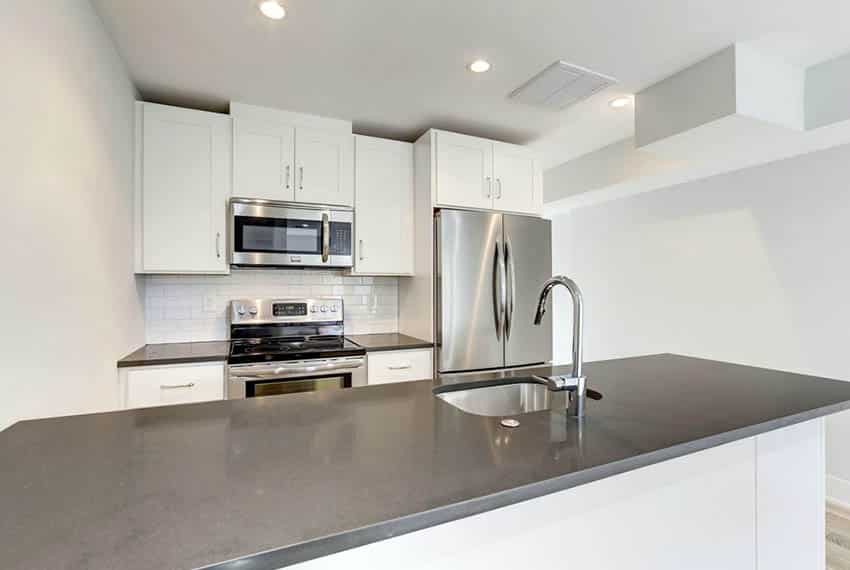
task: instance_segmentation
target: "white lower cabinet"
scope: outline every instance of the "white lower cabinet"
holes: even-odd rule
[[[431,379],[433,375],[433,369],[432,348],[420,349],[394,350],[375,352],[367,353],[368,378],[368,384],[371,385]]]
[[[347,570],[358,567],[373,570],[396,570],[403,559],[405,570],[518,568],[533,569],[560,567],[570,570],[821,570],[825,568],[823,420],[819,419],[665,461],[517,503],[332,554],[292,566],[298,570]],[[575,447],[588,461],[593,452],[590,438],[582,440],[578,425],[565,422],[551,421],[552,453]],[[492,455],[498,458],[522,443],[507,431],[495,429]],[[594,426],[604,433],[604,420]],[[542,543],[555,548],[539,548]]]
[[[183,364],[126,368],[120,369],[125,408],[135,408],[181,404],[224,399],[224,363]]]

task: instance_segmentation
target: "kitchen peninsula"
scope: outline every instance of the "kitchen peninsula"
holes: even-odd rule
[[[500,563],[533,567],[556,560],[564,568],[715,568],[823,568],[823,417],[850,407],[850,383],[669,354],[588,363],[589,385],[604,396],[588,403],[587,417],[579,421],[558,410],[519,415],[519,428],[501,428],[499,418],[467,414],[434,396],[432,382],[424,381],[250,400],[225,401],[20,422],[0,434],[0,452],[15,459],[0,467],[3,502],[0,509],[0,548],[6,569],[57,568],[229,568],[272,569],[298,564],[303,568],[395,568],[402,559],[406,568],[485,568]],[[529,371],[464,377],[464,383],[498,381],[529,375]],[[556,367],[532,371],[543,374],[568,370]]]

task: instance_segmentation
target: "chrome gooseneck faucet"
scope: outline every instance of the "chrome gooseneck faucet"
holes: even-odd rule
[[[569,291],[572,298],[573,308],[572,370],[571,375],[561,375],[545,377],[534,377],[547,385],[551,391],[569,390],[568,407],[568,414],[577,417],[585,416],[586,396],[586,379],[582,371],[583,363],[582,348],[583,312],[582,295],[580,289],[574,281],[565,276],[554,276],[546,281],[540,294],[534,320],[534,325],[540,325],[546,311],[545,306],[551,290],[558,285],[562,285]]]

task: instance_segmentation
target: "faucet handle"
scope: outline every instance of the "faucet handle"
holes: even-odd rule
[[[543,383],[551,390],[556,391],[560,391],[564,390],[573,391],[580,390],[585,384],[586,377],[576,377],[568,375],[555,375],[551,376],[534,376],[534,378]]]

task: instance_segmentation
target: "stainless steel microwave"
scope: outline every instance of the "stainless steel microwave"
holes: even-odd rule
[[[343,207],[233,198],[230,203],[230,263],[236,266],[257,267],[309,267],[345,268],[353,266],[353,209]]]

